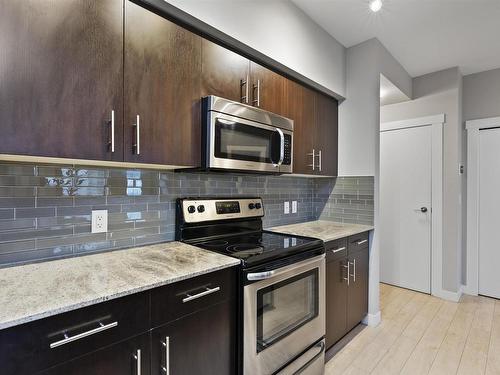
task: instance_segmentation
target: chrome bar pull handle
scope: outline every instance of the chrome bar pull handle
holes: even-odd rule
[[[108,147],[109,147],[111,152],[114,153],[115,151],[115,113],[113,109],[111,112],[111,118],[110,122],[111,134],[110,139],[108,143]]]
[[[321,173],[322,169],[322,150],[319,150],[318,157],[319,157],[318,168]]]
[[[206,290],[200,293],[193,295],[187,294],[187,297],[183,298],[182,301],[184,303],[189,302],[196,299],[203,297],[210,294],[215,293],[221,290],[221,288],[219,287],[211,288],[205,287]]]
[[[342,265],[343,268],[347,268],[347,277],[345,277],[342,279],[347,281],[347,286],[351,285],[350,284],[350,277],[349,279],[350,271],[350,263],[348,260],[347,265]]]
[[[346,249],[346,247],[339,247],[341,248],[333,249],[332,252],[335,253],[342,251]]]
[[[367,242],[369,240],[364,239],[366,240],[362,240],[357,242],[357,245],[361,245]]]
[[[353,277],[353,282],[356,282],[356,259],[354,259],[353,262],[348,262],[349,265],[349,263],[353,265],[353,274],[348,275]]]
[[[136,375],[141,375],[141,349],[137,349],[136,353],[134,356],[134,358],[136,362]]]
[[[70,336],[64,333],[64,339],[51,343],[50,346],[51,349],[70,343],[92,335],[102,332],[117,326],[118,322],[116,321],[105,325],[99,322],[99,327],[81,333],[74,336]]]
[[[135,153],[136,155],[140,155],[140,117],[138,114],[136,117],[136,122],[134,125],[136,133],[135,135],[136,137],[136,141],[134,145]]]
[[[242,95],[240,101],[243,103],[248,104],[249,88],[248,86],[249,82],[249,76],[247,73],[246,79],[241,79],[240,82],[240,88],[242,91],[244,84],[245,86],[245,95]]]
[[[253,85],[253,91],[254,93],[256,89],[257,91],[257,95],[256,99],[253,99],[252,104],[258,107],[260,107],[260,79],[258,79],[256,85]]]
[[[170,348],[170,340],[169,336],[165,336],[165,341],[161,341],[161,343],[164,349],[165,357],[165,365],[161,367],[162,370],[165,375],[170,375],[170,360],[169,356]]]
[[[311,167],[312,167],[313,172],[315,169],[315,157],[316,157],[315,153],[315,149],[312,149],[312,153],[309,153],[306,155],[311,156],[312,156],[312,164],[307,165]]]

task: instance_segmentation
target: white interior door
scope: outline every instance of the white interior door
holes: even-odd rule
[[[500,243],[497,236],[500,229],[500,129],[487,129],[479,131],[479,249],[479,294],[493,297],[500,298]]]
[[[431,292],[431,224],[432,126],[423,126],[413,128],[393,130],[381,132],[380,156],[380,278],[382,282],[427,293]]]

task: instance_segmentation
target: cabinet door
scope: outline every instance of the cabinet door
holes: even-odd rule
[[[121,0],[68,0],[22,1],[0,0],[0,112],[1,138],[0,153],[101,160],[123,160],[123,128],[122,113],[123,91],[123,4]],[[111,125],[112,111],[114,111],[114,153],[108,144],[111,140]]]
[[[140,374],[145,375],[150,373],[150,337],[148,333],[97,351],[74,360],[52,368],[41,373],[41,375],[138,375]]]
[[[125,161],[186,166],[200,166],[200,117],[201,37],[127,0],[126,4],[125,29],[125,149]]]
[[[208,40],[202,39],[202,96],[214,95],[235,101],[251,104],[250,83],[245,81],[249,80],[249,60],[231,51]]]
[[[349,254],[350,270],[350,284],[348,290],[348,312],[347,316],[348,322],[348,330],[354,328],[366,315],[368,311],[368,269],[369,262],[368,249]]]
[[[347,333],[347,297],[348,289],[346,280],[343,279],[347,277],[347,271],[346,267],[347,263],[347,258],[342,258],[326,263],[326,347],[329,348]]]
[[[250,90],[251,104],[262,109],[278,114],[284,115],[285,103],[285,88],[286,78],[254,62],[250,62],[250,79],[251,83]]]
[[[231,302],[226,301],[180,319],[152,331],[152,374],[162,374],[162,368],[168,368],[170,374],[181,375],[203,374],[208,375],[222,375],[235,373],[235,349],[236,345],[235,316],[234,308]]]
[[[313,160],[312,154],[313,150],[313,140],[315,121],[315,93],[311,90],[291,80],[287,80],[286,85],[286,89],[285,116],[294,120],[293,151],[293,173],[304,174],[314,174],[312,166]]]
[[[335,99],[316,92],[316,115],[315,138],[314,143],[317,153],[322,152],[318,156],[316,160],[318,167],[315,174],[330,176],[337,176],[338,160],[338,103]]]

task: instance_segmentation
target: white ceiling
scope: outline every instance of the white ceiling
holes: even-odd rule
[[[291,0],[300,8],[342,44],[349,47],[374,37],[378,38],[391,53],[399,61],[412,77],[452,67],[458,66],[464,75],[500,67],[500,0],[383,0],[383,8],[377,14],[369,11],[368,0]]]

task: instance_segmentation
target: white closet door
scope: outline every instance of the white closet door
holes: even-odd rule
[[[499,239],[500,227],[500,129],[480,130],[479,164],[480,162],[479,175],[479,293],[483,295],[500,298],[500,243]]]
[[[431,222],[432,130],[431,126],[386,131],[381,133],[380,156],[380,255],[380,278],[382,282],[427,293],[430,293],[431,283]]]

